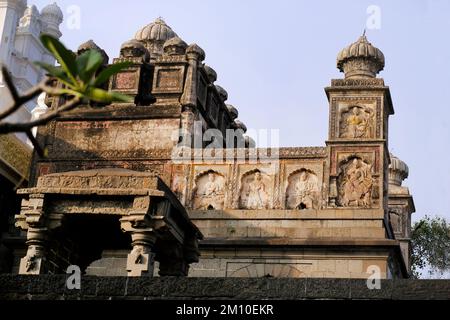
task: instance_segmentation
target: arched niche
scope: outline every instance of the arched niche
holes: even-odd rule
[[[309,209],[317,209],[320,204],[320,186],[318,177],[313,171],[303,168],[301,168],[291,173],[288,178],[288,184],[286,190],[285,204],[287,209],[296,209],[300,210]]]
[[[240,186],[239,208],[244,209],[256,210],[261,209],[268,209],[271,205],[270,196],[272,193],[271,178],[266,173],[259,169],[253,169],[243,174],[240,181]]]
[[[208,170],[200,173],[196,176],[194,181],[193,198],[192,205],[193,203],[193,209],[198,210],[221,210],[224,208],[225,196],[225,177],[220,173],[216,171],[212,170]]]

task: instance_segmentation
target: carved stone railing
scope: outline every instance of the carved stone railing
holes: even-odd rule
[[[120,217],[120,226],[122,231],[130,234],[132,249],[128,256],[127,267],[129,276],[153,275],[153,266],[155,260],[160,262],[160,275],[169,275],[184,276],[188,274],[189,264],[198,261],[199,253],[197,243],[203,236],[196,226],[191,222],[184,208],[164,183],[152,174],[121,169],[103,169],[97,170],[58,173],[40,177],[36,187],[17,191],[24,197],[20,215],[16,215],[16,226],[28,231],[27,236],[28,253],[21,261],[19,274],[41,274],[47,272],[46,257],[53,231],[65,223],[63,217],[80,214],[97,216],[102,215],[115,215]]]

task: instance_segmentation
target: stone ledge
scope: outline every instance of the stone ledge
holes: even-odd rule
[[[192,220],[308,220],[312,219],[323,220],[343,220],[347,219],[351,220],[382,219],[384,218],[384,209],[345,208],[338,208],[334,209],[330,209],[316,210],[312,209],[306,210],[284,210],[280,209],[258,210],[232,210],[234,209],[201,211],[197,210],[189,210],[189,215]]]
[[[321,279],[257,278],[188,278],[168,277],[148,278],[102,277],[83,276],[81,282],[81,290],[68,290],[65,286],[65,275],[27,276],[11,275],[0,275],[0,300],[26,300],[59,299],[71,300],[76,299],[129,299],[136,300],[149,299],[153,300],[194,299],[218,300],[225,299],[293,299],[297,300],[306,299],[335,299],[380,300],[423,299],[450,300],[450,280],[381,280],[381,289],[368,290],[365,280],[355,279]]]

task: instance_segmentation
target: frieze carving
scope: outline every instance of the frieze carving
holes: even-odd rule
[[[340,164],[340,173],[338,177],[338,195],[339,205],[343,207],[371,207],[372,193],[373,183],[374,185],[374,179],[372,175],[372,165],[364,161],[358,157],[352,157]]]
[[[356,87],[377,86],[384,86],[384,80],[380,78],[366,79],[361,78],[363,79],[332,79],[331,81],[331,85],[334,86],[342,87],[349,86]]]
[[[368,106],[354,105],[350,105],[352,106],[345,107],[339,112],[341,113],[340,120],[340,138],[373,138],[375,134],[375,115],[373,110]]]
[[[206,172],[201,174],[196,178],[195,183],[194,195],[193,204],[194,209],[203,210],[220,210],[224,208],[225,194],[225,178],[220,173],[210,170]]]
[[[62,188],[85,189],[157,189],[155,177],[147,173],[138,173],[133,171],[129,171],[124,169],[99,169],[84,172],[74,172],[54,174],[39,177],[37,185],[38,188]],[[124,173],[120,175],[119,171]]]
[[[315,209],[319,208],[320,204],[320,187],[319,180],[317,176],[314,172],[305,169],[301,169],[292,173],[288,179],[288,186],[286,192],[286,207],[289,209]]]

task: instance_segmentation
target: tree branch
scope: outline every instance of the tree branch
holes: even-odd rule
[[[12,79],[6,67],[2,65],[1,70],[3,77],[8,88],[14,101],[10,106],[6,108],[6,110],[0,113],[0,120],[4,119],[18,110],[22,105],[36,97],[44,91],[43,88],[48,84],[48,80],[42,81],[39,85],[32,88],[27,92],[21,96],[19,95],[17,90],[13,83]]]

